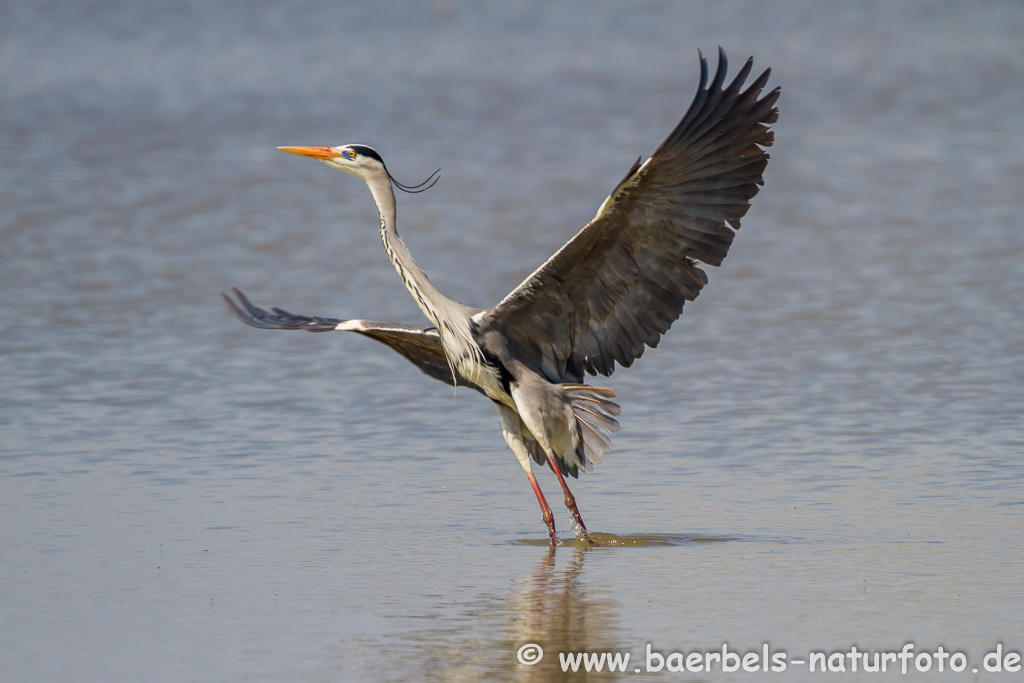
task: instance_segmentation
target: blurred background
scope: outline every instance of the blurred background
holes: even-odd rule
[[[1024,374],[1024,9],[1018,2],[264,2],[4,1],[0,8],[0,661],[5,681],[181,681],[615,680],[619,673],[562,674],[557,652],[630,651],[641,668],[647,643],[662,653],[716,650],[789,652],[869,650],[963,651],[974,669],[996,644],[1021,652]],[[501,437],[490,402],[432,381],[382,345],[356,336],[253,331],[229,316],[218,294],[238,285],[259,304],[310,314],[416,323],[422,318],[381,249],[372,198],[359,180],[274,149],[280,145],[372,144],[400,181],[415,184],[442,166],[441,183],[425,194],[399,197],[399,231],[443,293],[473,306],[490,307],[583,225],[637,156],[650,154],[681,117],[699,82],[698,48],[713,59],[721,44],[734,74],[750,54],[783,90],[771,163],[729,257],[660,345],[632,368],[594,383],[615,389],[624,409],[614,453],[573,487],[590,529],[625,537],[636,546],[549,552],[533,493]],[[515,651],[527,642],[541,644],[548,655],[535,667],[518,664]],[[816,678],[793,664],[788,679]],[[553,502],[558,484],[539,474]]]

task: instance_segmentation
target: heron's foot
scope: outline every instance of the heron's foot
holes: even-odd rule
[[[583,540],[592,546],[597,544],[590,535],[579,511],[574,498],[566,486],[565,491],[565,504],[572,516],[573,526],[577,534],[577,540]]]
[[[557,535],[554,522],[554,516],[549,507],[543,510],[542,518],[547,528],[552,546],[558,546],[561,542]]]
[[[589,533],[582,519],[577,510],[573,509],[573,525],[577,535],[577,541],[582,540],[592,546],[597,545]]]

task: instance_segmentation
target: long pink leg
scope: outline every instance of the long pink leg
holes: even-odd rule
[[[526,472],[542,510],[542,517],[547,527],[552,546],[558,546],[560,542],[557,536],[554,523],[554,516],[548,504],[532,471],[528,470]]]
[[[590,545],[596,545],[596,543],[591,537],[583,521],[576,504],[575,499],[568,487],[561,472],[549,456],[548,463],[558,479],[564,492],[564,503],[571,513],[580,528],[580,533]]]

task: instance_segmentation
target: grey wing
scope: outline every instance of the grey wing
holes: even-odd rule
[[[719,48],[718,70],[709,86],[707,62],[701,54],[701,80],[695,99],[676,128],[645,163],[635,165],[600,208],[594,219],[494,308],[480,317],[481,332],[497,331],[505,341],[508,351],[553,381],[581,381],[583,373],[611,375],[617,363],[627,367],[643,354],[646,346],[654,347],[682,311],[684,303],[697,297],[708,278],[694,260],[720,266],[759,186],[769,157],[763,149],[772,144],[774,134],[767,129],[777,118],[778,88],[760,97],[771,71],[767,70],[743,91],[743,85],[753,65],[750,59],[731,83],[723,88],[727,66],[725,53]]]
[[[315,316],[306,316],[294,314],[279,308],[268,310],[255,306],[239,289],[233,288],[235,298],[222,294],[231,313],[243,323],[261,329],[302,330],[313,332],[342,331],[356,332],[387,345],[411,362],[428,375],[449,385],[453,385],[453,375],[443,351],[440,338],[435,328],[431,327],[379,322],[366,320],[345,320]],[[456,372],[456,382],[458,386],[478,387],[468,382]]]
[[[261,329],[302,330],[313,332],[335,331],[337,325],[346,321],[339,319],[297,315],[276,307],[268,311],[252,304],[242,291],[237,288],[233,288],[233,294],[237,298],[237,302],[231,297],[225,294],[221,294],[231,313],[242,322],[253,327]]]

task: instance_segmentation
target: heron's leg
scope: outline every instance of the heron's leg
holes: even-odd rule
[[[554,521],[554,516],[540,488],[535,476],[531,470],[527,470],[526,472],[542,510],[542,518],[547,527],[552,546],[556,546],[560,544],[555,528]]]
[[[563,475],[553,460],[549,455],[548,463],[558,479],[564,493],[564,502],[578,525],[580,529],[580,534],[586,541],[592,545],[596,545],[596,543],[591,537],[584,523],[576,504],[574,496],[569,489]]]
[[[542,517],[548,531],[552,546],[556,546],[560,543],[555,529],[554,516],[533,473],[529,454],[522,436],[521,420],[516,412],[503,404],[495,402],[498,409],[500,426],[503,436],[527,475],[542,510]]]

